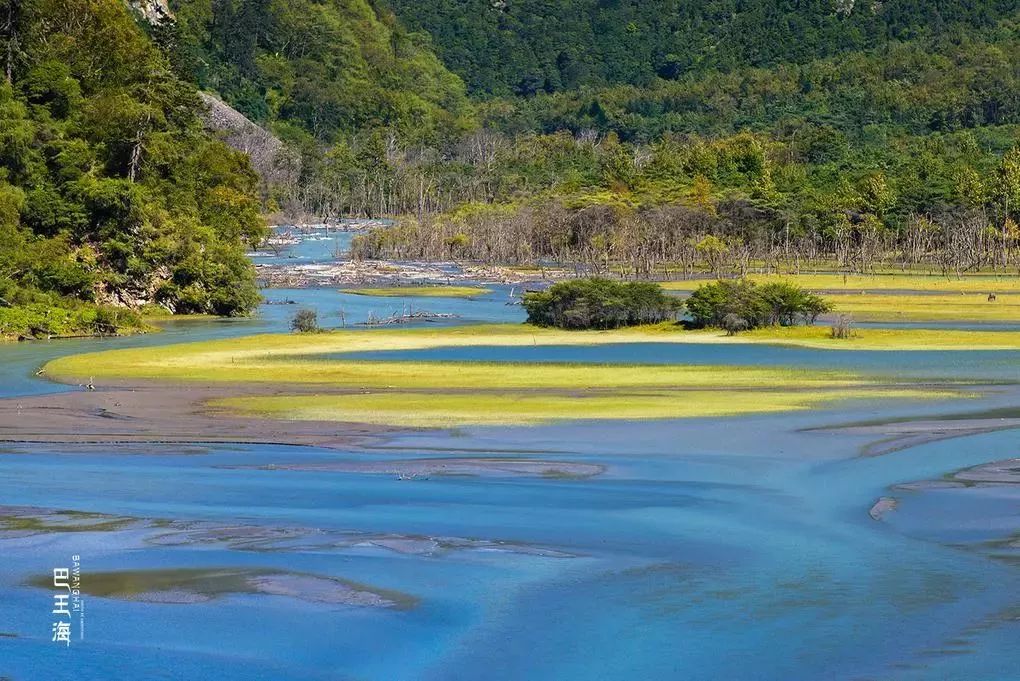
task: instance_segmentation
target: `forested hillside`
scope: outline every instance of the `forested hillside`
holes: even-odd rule
[[[369,0],[170,0],[177,23],[157,35],[181,75],[218,94],[251,119],[271,125],[281,135],[299,141],[302,132],[325,142],[366,129],[381,128],[391,130],[410,142],[436,142],[459,135],[470,124],[471,114],[462,81],[445,69],[421,35],[408,34],[390,13],[377,10]]]
[[[930,37],[952,41],[973,29],[988,29],[1017,8],[1014,0],[810,0],[795,2],[787,0],[565,0],[554,2],[535,0],[388,0],[400,18],[411,28],[429,33],[440,56],[477,93],[521,96],[608,84],[648,85],[658,78],[671,80],[696,72],[726,71],[747,66],[768,67],[783,63],[802,63],[847,52],[878,48],[891,42]]]
[[[260,213],[281,207],[326,217],[387,214],[406,217],[400,228],[358,240],[357,255],[520,261],[554,258],[606,269],[625,264],[636,272],[735,269],[808,252],[851,269],[866,269],[879,260],[954,270],[1015,267],[1020,259],[1020,41],[1015,0],[854,2],[756,0],[712,2],[585,0],[549,3],[525,0],[191,0],[96,0],[0,0],[0,156],[0,334],[103,332],[139,323],[134,311],[153,304],[173,311],[237,314],[251,309],[259,299],[243,249],[264,234]],[[263,195],[248,161],[203,131],[198,88],[219,96],[281,139],[303,162]]]
[[[2,40],[3,79],[0,83],[0,336],[113,332],[141,324],[137,312],[148,304],[177,312],[209,312],[227,315],[247,312],[259,301],[251,267],[244,255],[245,243],[257,242],[264,233],[254,175],[246,158],[204,134],[199,119],[201,107],[194,87],[176,78],[120,0],[6,0],[0,7],[4,30]]]

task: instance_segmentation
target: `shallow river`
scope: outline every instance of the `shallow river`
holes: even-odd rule
[[[34,516],[40,525],[0,524],[0,678],[25,679],[577,679],[1017,679],[1020,674],[1020,519],[1016,484],[891,486],[945,478],[961,469],[1020,456],[1017,430],[1003,430],[921,444],[871,458],[859,455],[878,436],[817,430],[846,423],[1001,409],[1020,405],[1018,388],[1000,385],[980,398],[937,402],[848,403],[824,411],[736,418],[630,423],[579,422],[555,426],[415,432],[373,440],[347,451],[275,446],[125,446],[9,445],[0,451],[0,516]],[[668,350],[639,346],[586,348],[459,349],[400,354],[417,358],[531,361],[684,362],[851,368],[895,376],[966,377],[1020,382],[1018,353],[835,353],[775,347],[687,345]],[[0,393],[6,397],[69,389],[34,377],[36,368],[52,356],[107,347],[164,343],[285,329],[293,305],[266,305],[252,321],[176,322],[163,334],[106,341],[71,341],[0,346]],[[119,583],[117,597],[85,596],[84,641],[76,627],[70,646],[51,641],[53,589],[27,584],[67,564],[80,555],[82,583],[107,572],[175,571],[205,580],[197,595],[168,590],[160,597]],[[366,463],[437,457],[502,458],[593,464],[603,471],[588,478],[510,471],[497,476],[413,476],[328,470],[336,462]],[[360,297],[324,290],[267,291],[267,297],[316,307],[327,324],[342,306],[349,321],[400,306],[399,301]],[[519,321],[524,313],[500,289],[480,300],[423,300],[420,306],[475,321]],[[209,587],[217,573],[249,575],[243,587]],[[868,512],[880,497],[896,497],[898,506],[873,518]]]

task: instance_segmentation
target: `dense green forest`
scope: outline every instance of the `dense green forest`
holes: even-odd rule
[[[388,0],[395,12],[411,29],[428,33],[447,66],[462,77],[474,93],[523,96],[611,84],[650,85],[658,79],[673,80],[695,73],[725,72],[736,69],[799,63],[926,37],[951,42],[975,29],[988,30],[1017,9],[1014,0],[886,0],[882,2],[859,0],[558,0]]]
[[[445,69],[422,35],[408,33],[391,13],[381,11],[367,0],[170,0],[176,21],[158,25],[152,32],[181,77],[195,82],[201,89],[215,92],[245,115],[268,128],[303,155],[306,181],[318,171],[323,146],[343,142],[353,137],[367,137],[365,145],[385,146],[387,136],[399,138],[403,144],[436,145],[456,138],[476,123],[462,80]]]
[[[254,175],[245,158],[203,133],[196,90],[173,75],[161,53],[155,49],[120,0],[5,0],[0,6],[4,30],[2,52],[4,76],[0,86],[0,336],[44,336],[83,333],[109,333],[141,325],[137,312],[148,304],[177,312],[245,313],[258,302],[252,269],[244,255],[244,244],[260,241],[264,232]]]

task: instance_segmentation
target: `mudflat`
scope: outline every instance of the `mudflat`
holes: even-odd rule
[[[393,430],[379,426],[344,423],[271,420],[239,416],[206,407],[208,401],[246,394],[257,396],[272,395],[277,391],[269,386],[178,384],[124,385],[91,391],[81,390],[45,395],[0,400],[0,442],[108,444],[125,443],[238,443],[292,444],[339,448],[347,447],[367,437]],[[291,385],[286,387],[289,394],[302,389]]]

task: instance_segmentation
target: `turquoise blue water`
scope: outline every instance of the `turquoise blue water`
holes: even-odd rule
[[[667,365],[672,364],[703,365],[794,367],[816,370],[850,370],[894,377],[909,376],[928,379],[978,379],[1020,382],[1020,351],[865,351],[815,350],[790,346],[746,345],[736,349],[731,345],[689,343],[666,345],[657,342],[591,346],[531,346],[511,347],[485,346],[398,351],[347,353],[344,358],[501,362],[633,364]]]
[[[83,511],[139,519],[117,530],[0,536],[0,678],[25,679],[545,679],[564,681],[599,679],[1017,679],[1020,666],[1020,572],[1012,550],[1001,543],[1020,530],[1015,487],[1004,486],[898,491],[892,485],[936,479],[963,468],[1017,456],[1018,432],[1007,430],[933,442],[868,459],[858,455],[875,436],[816,429],[845,423],[1017,406],[1020,389],[1001,385],[981,398],[938,402],[854,402],[811,413],[636,423],[582,421],[554,426],[407,432],[367,441],[346,451],[280,446],[126,446],[10,445],[0,450],[0,505]],[[415,607],[400,609],[336,605],[277,595],[235,594],[202,603],[156,603],[87,596],[85,639],[64,648],[50,641],[51,593],[23,584],[65,563],[72,553],[82,556],[82,573],[155,568],[269,568],[340,578],[415,597]],[[858,368],[895,376],[946,375],[1017,380],[1017,353],[833,353],[787,348],[641,345],[588,348],[459,349],[398,355],[441,359],[687,363]],[[9,397],[63,389],[32,375],[44,360],[62,353],[284,329],[294,306],[268,305],[252,320],[174,324],[163,334],[135,338],[0,346],[0,393]],[[393,474],[329,470],[331,464],[366,464],[435,457],[512,458],[602,464],[603,474],[582,479],[518,475],[405,479]],[[481,301],[428,300],[469,320],[519,320],[523,314],[498,292]],[[363,312],[394,303],[322,290],[267,292],[317,308],[325,319],[338,303]],[[901,505],[876,522],[867,512],[881,496],[896,496]],[[439,539],[424,553],[406,548],[426,538]]]

